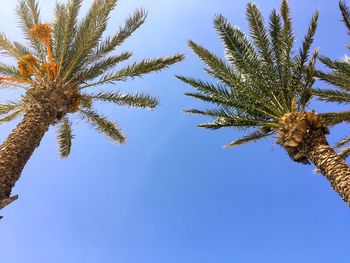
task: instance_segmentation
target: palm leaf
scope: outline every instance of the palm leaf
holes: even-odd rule
[[[224,61],[216,56],[208,50],[192,41],[188,41],[188,45],[201,60],[204,63],[210,68],[205,70],[214,77],[219,79],[222,83],[228,86],[237,87],[237,88],[241,86],[242,82],[239,76],[237,76],[232,67]]]
[[[246,13],[249,24],[250,32],[253,42],[258,50],[261,56],[269,67],[270,73],[275,74],[273,66],[274,65],[272,56],[271,47],[272,46],[268,32],[266,28],[265,29],[265,24],[264,19],[259,9],[256,4],[252,3],[248,3]]]
[[[9,122],[15,119],[21,115],[23,114],[23,112],[21,108],[17,108],[16,110],[12,111],[11,111],[4,117],[0,118],[0,124],[2,124],[8,122]]]
[[[69,82],[80,81],[86,81],[93,80],[107,71],[113,68],[121,62],[126,60],[130,58],[133,54],[130,52],[124,52],[119,55],[109,57],[101,59],[92,65],[88,67],[83,69],[72,77],[69,81]]]
[[[61,120],[59,127],[57,129],[57,138],[58,150],[61,158],[67,158],[71,152],[72,140],[74,137],[72,133],[71,124],[67,117],[66,117]]]
[[[339,156],[345,159],[349,157],[350,153],[350,147],[347,147],[343,149],[338,153]]]
[[[340,0],[339,3],[339,7],[341,11],[342,16],[344,24],[345,24],[348,30],[348,34],[350,34],[350,13],[349,8],[345,2],[346,1]]]
[[[24,34],[26,38],[30,43],[31,47],[35,50],[36,55],[43,61],[45,61],[46,53],[43,43],[30,37],[29,34],[30,29],[36,24],[40,23],[40,11],[37,3],[36,0],[20,0],[17,6],[17,14],[19,18],[20,25]]]
[[[6,76],[13,77],[17,78],[15,77],[20,77],[20,73],[17,68],[17,67],[12,66],[1,63],[0,64],[0,74]]]
[[[64,77],[65,80],[70,78],[77,70],[84,66],[84,63],[88,58],[89,53],[93,51],[98,44],[106,27],[109,16],[110,13],[115,6],[118,0],[94,0],[91,8],[88,13],[82,21],[77,28],[76,34],[69,53],[69,57],[66,61],[64,68],[65,68]]]
[[[239,139],[236,140],[232,142],[227,145],[224,146],[224,148],[228,148],[244,144],[250,142],[254,141],[254,142],[258,140],[271,135],[271,133],[269,132],[262,132],[260,129],[244,136],[243,138]]]
[[[0,53],[6,55],[10,56],[16,59],[20,59],[21,57],[29,52],[26,48],[18,43],[14,43],[9,40],[3,33],[0,33]]]
[[[323,89],[315,88],[313,91],[315,95],[317,95],[319,100],[330,102],[345,103],[350,103],[350,93],[346,91],[339,90]]]
[[[342,112],[337,112],[321,113],[318,115],[322,116],[327,127],[328,126],[333,126],[343,122],[350,122],[350,111],[344,111]]]
[[[140,77],[145,74],[157,71],[164,69],[177,62],[181,61],[185,57],[182,55],[171,56],[167,57],[151,59],[142,60],[141,62],[131,64],[121,69],[116,72],[108,73],[102,76],[99,81],[86,85],[81,87],[81,89],[93,86],[101,85],[107,83],[113,83],[119,81],[125,81],[130,78]]]
[[[61,76],[66,72],[67,64],[71,58],[69,56],[73,53],[69,52],[72,51],[72,46],[77,30],[77,24],[78,14],[82,4],[82,0],[69,0],[69,2],[65,5],[64,10],[61,17],[60,24],[65,23],[59,26],[62,32],[62,36],[59,40],[56,45],[57,52],[57,56],[56,60],[59,61],[59,73]]]
[[[131,36],[134,31],[136,30],[145,22],[147,15],[146,11],[142,9],[136,9],[132,15],[127,18],[124,25],[120,27],[117,33],[113,37],[109,37],[100,43],[91,56],[92,60],[98,59],[106,55],[110,52],[114,50],[124,42],[127,38]]]
[[[20,109],[20,108],[22,105],[22,103],[20,102],[9,102],[5,104],[0,104],[0,115],[8,114],[9,113],[15,110]]]
[[[125,142],[126,138],[116,123],[110,121],[105,117],[98,114],[92,110],[82,110],[82,108],[79,112],[81,113],[82,118],[86,120],[89,124],[99,132],[102,133],[114,141],[118,142],[118,143],[122,144]]]
[[[87,95],[83,95],[85,99],[88,99],[94,101],[99,101],[110,102],[115,104],[119,106],[125,106],[141,108],[146,108],[153,109],[157,106],[159,102],[158,98],[152,97],[148,95],[140,93],[134,94],[125,94],[118,92],[112,91],[108,91],[110,92],[98,92]]]

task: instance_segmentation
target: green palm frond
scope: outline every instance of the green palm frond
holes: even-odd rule
[[[350,136],[347,136],[338,142],[333,148],[337,149],[341,149],[340,150],[338,153],[339,156],[345,159],[349,157],[350,153],[350,146],[348,145],[350,142]],[[347,145],[349,146],[346,146]]]
[[[321,113],[318,115],[322,116],[327,126],[334,126],[340,123],[345,122],[350,122],[350,111],[343,111],[341,112],[335,112]]]
[[[334,147],[335,148],[340,148],[350,143],[350,136],[348,136],[344,138],[339,141]]]
[[[3,33],[0,33],[0,54],[7,55],[12,57],[18,59],[22,56],[28,53],[30,52],[23,46],[18,43],[14,43],[9,40]]]
[[[252,44],[243,32],[241,32],[238,28],[232,27],[230,23],[221,14],[214,19],[214,25],[221,39],[225,46],[225,51],[227,59],[235,68],[238,71],[246,76],[252,75],[257,76],[261,71],[261,61],[258,57],[258,55],[255,51]]]
[[[9,65],[7,65],[3,63],[0,62],[0,74],[4,76],[15,77],[20,77],[20,74],[17,68],[13,66]]]
[[[20,110],[18,109],[22,110],[21,105],[22,107],[22,103],[20,102],[9,102],[5,104],[0,104],[0,115],[8,114],[9,113],[15,110]]]
[[[239,139],[236,140],[227,145],[224,146],[224,148],[228,148],[244,144],[249,142],[256,141],[263,138],[271,135],[272,133],[268,131],[263,131],[260,129],[258,130],[253,132],[249,134],[244,136],[243,138]]]
[[[17,14],[19,18],[19,22],[25,37],[30,43],[31,46],[35,52],[37,56],[44,60],[46,56],[46,52],[44,46],[40,41],[32,39],[29,35],[29,32],[32,27],[36,24],[40,23],[40,12],[37,1],[35,0],[20,0],[17,6]]]
[[[98,46],[91,55],[91,59],[98,59],[106,55],[117,47],[121,45],[127,38],[131,36],[133,32],[139,28],[145,21],[147,16],[147,12],[142,9],[136,9],[132,15],[127,18],[124,25],[120,27],[116,34],[112,37],[108,37],[98,45]]]
[[[271,50],[273,58],[273,61],[277,75],[277,80],[278,80],[281,87],[283,86],[283,69],[284,71],[283,64],[283,47],[284,45],[283,40],[282,19],[279,13],[274,9],[271,13],[269,19],[269,32],[271,40]],[[284,96],[282,97],[284,104],[286,104],[286,102]]]
[[[64,74],[64,80],[70,79],[71,76],[84,65],[84,61],[85,62],[89,53],[93,51],[99,43],[103,33],[105,31],[110,13],[116,5],[117,0],[94,0],[91,8],[80,24],[78,25],[76,33],[70,49],[68,62],[69,60],[69,64],[63,64]]]
[[[4,117],[0,117],[0,124],[2,124],[8,122],[9,122],[15,119],[23,114],[23,110],[20,108],[16,108],[15,110],[7,112],[9,113],[7,114],[3,114],[5,115]]]
[[[72,140],[74,137],[72,133],[71,122],[67,119],[69,118],[65,117],[61,121],[58,128],[57,129],[57,138],[58,150],[61,158],[67,158],[71,152]]]
[[[333,72],[327,73],[319,71],[315,71],[315,75],[320,79],[328,83],[329,84],[337,86],[340,89],[347,90],[345,91],[350,91],[350,85],[347,79],[349,77],[342,75],[338,74],[337,72]]]
[[[350,33],[350,10],[348,6],[345,2],[346,1],[340,0],[339,3],[339,7],[341,11],[342,16],[344,24],[346,25],[348,32],[349,35]]]
[[[56,48],[54,51],[54,57],[56,61],[60,61],[60,55],[62,54],[63,44],[65,32],[65,28],[67,24],[67,12],[65,4],[60,3],[56,3],[54,11],[54,15],[53,17],[54,21],[53,26],[53,46],[56,47],[62,47],[60,48]]]
[[[290,10],[287,0],[282,0],[281,9],[280,9],[283,22],[284,25],[282,31],[282,36],[283,42],[282,40],[283,46],[282,44],[284,54],[283,58],[284,72],[284,91],[287,92],[290,81],[291,75],[291,68],[293,67],[292,58],[292,50],[295,39],[292,26],[292,21],[291,17]]]
[[[75,76],[71,78],[70,82],[79,81],[86,81],[93,80],[102,74],[103,74],[108,70],[112,69],[121,62],[126,60],[130,58],[133,54],[130,52],[124,52],[119,55],[113,56],[101,59],[90,66],[79,71]]]
[[[272,53],[271,48],[271,42],[270,37],[266,28],[265,25],[264,19],[257,5],[252,3],[248,3],[247,10],[246,12],[250,30],[250,34],[253,40],[253,42],[259,53],[261,57],[269,68],[271,74],[275,74],[274,73],[273,65],[274,66]]]
[[[92,110],[80,110],[81,116],[84,119],[94,128],[99,132],[102,133],[112,140],[117,142],[121,144],[125,143],[126,138],[116,123],[110,121],[105,117],[100,115],[94,111]]]
[[[112,91],[108,91],[106,92],[100,92],[92,93],[88,95],[83,95],[84,98],[93,101],[99,101],[110,102],[115,104],[119,106],[127,106],[131,107],[144,108],[153,109],[157,106],[159,102],[158,98],[153,97],[145,94],[140,93],[132,94],[125,94],[118,92]]]
[[[293,79],[291,84],[294,88],[298,88],[298,84],[301,80],[303,73],[305,70],[305,65],[308,59],[311,47],[313,42],[317,27],[319,15],[319,11],[316,11],[311,20],[309,28],[301,47],[297,59],[297,66],[293,75]],[[314,53],[314,59],[311,59],[311,69],[313,68],[314,64],[314,62],[313,62],[316,58],[318,52],[316,50],[316,56]],[[302,108],[302,105],[298,105],[297,108]],[[313,74],[311,74],[311,81],[313,78]]]
[[[333,89],[335,90],[329,89],[325,89],[315,88],[313,91],[315,95],[317,95],[319,100],[330,102],[345,103],[350,103],[350,92],[339,90]]]
[[[233,143],[233,145],[255,140],[275,133],[280,118],[287,113],[298,110],[303,110],[308,104],[311,98],[314,79],[314,69],[318,50],[313,51],[310,58],[311,49],[318,21],[318,11],[312,17],[311,22],[298,54],[295,55],[294,41],[295,41],[289,7],[286,0],[282,0],[280,12],[275,10],[271,13],[267,26],[259,9],[256,4],[250,3],[247,6],[246,14],[250,31],[250,38],[243,33],[239,28],[231,25],[226,18],[221,15],[216,16],[214,20],[214,26],[225,48],[225,59],[222,59],[202,46],[192,41],[187,42],[189,46],[205,65],[204,70],[211,76],[218,80],[220,84],[214,84],[195,78],[180,76],[175,77],[194,88],[196,92],[186,92],[187,95],[215,105],[212,109],[202,110],[194,109],[184,111],[189,113],[205,115],[214,118],[213,122],[202,124],[198,126],[213,129],[224,127],[242,128],[247,129],[255,126],[256,131]],[[267,127],[269,132],[264,132]]]
[[[205,48],[201,46],[190,40],[188,43],[189,46],[192,50],[201,60],[204,64],[208,66],[208,68],[205,68],[206,72],[210,75],[220,80],[224,84],[228,86],[240,86],[241,82],[242,82],[239,76],[235,75],[233,68],[227,63],[223,60],[219,58],[215,55]]]
[[[349,157],[350,155],[350,147],[347,147],[345,148],[338,153],[339,156],[345,159]]]
[[[63,74],[67,65],[66,61],[69,61],[70,57],[69,56],[71,53],[68,52],[73,48],[71,46],[73,43],[77,30],[78,25],[77,24],[78,14],[82,4],[82,0],[71,0],[65,5],[63,10],[59,12],[58,18],[56,22],[60,37],[57,41],[56,46],[56,60],[59,61],[59,74]]]
[[[81,89],[86,88],[92,86],[96,86],[108,83],[113,83],[119,81],[125,81],[130,78],[140,77],[145,74],[157,71],[164,69],[177,62],[183,60],[184,56],[182,55],[171,56],[162,58],[150,59],[146,59],[136,63],[136,62],[121,69],[115,72],[108,73],[104,75],[96,82],[81,87]]]
[[[199,124],[198,127],[206,128],[211,129],[217,129],[223,127],[245,128],[261,126],[275,126],[275,124],[271,122],[268,122],[262,119],[252,117],[248,115],[241,114],[237,114],[229,109],[224,109],[218,108],[220,109],[214,109],[198,110],[196,109],[184,110],[185,113],[194,114],[198,114],[213,117],[218,117],[211,123]]]

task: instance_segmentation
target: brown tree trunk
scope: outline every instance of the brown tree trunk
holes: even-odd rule
[[[344,159],[338,156],[335,152],[329,145],[325,137],[325,133],[319,130],[312,133],[308,139],[304,147],[303,151],[310,161],[312,161],[321,172],[330,182],[332,187],[342,198],[350,207],[350,167],[345,163]]]
[[[17,180],[18,180],[25,165],[34,151],[39,145],[41,140],[54,119],[54,114],[48,110],[46,110],[38,104],[35,104],[30,106],[30,107],[24,116],[22,120],[3,143],[0,147],[0,210],[18,197],[16,196],[10,197],[11,191]]]

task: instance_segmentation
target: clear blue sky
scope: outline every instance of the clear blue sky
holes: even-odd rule
[[[146,111],[101,105],[100,110],[118,121],[128,136],[128,143],[122,146],[115,145],[77,120],[74,130],[76,137],[70,158],[60,161],[56,152],[54,127],[49,131],[27,165],[13,192],[21,197],[1,213],[6,217],[0,222],[0,263],[78,263],[115,263],[237,263],[291,263],[300,262],[315,263],[348,262],[350,257],[350,210],[321,175],[312,174],[313,167],[294,164],[272,138],[257,143],[226,150],[221,147],[240,135],[229,129],[214,132],[194,127],[199,123],[208,119],[197,116],[187,116],[180,110],[204,105],[182,94],[191,89],[174,78],[175,73],[208,78],[202,71],[202,65],[186,46],[186,41],[190,38],[223,56],[223,48],[212,26],[214,14],[221,13],[246,32],[247,25],[244,15],[247,0],[138,0],[134,1],[120,0],[118,7],[113,13],[108,30],[111,34],[134,8],[142,6],[149,11],[149,19],[122,48],[135,51],[135,59],[172,54],[178,52],[187,53],[186,61],[158,74],[109,87],[120,90],[137,91],[143,90],[160,97],[162,105],[154,111]],[[290,0],[298,44],[306,31],[309,19],[316,8],[320,9],[320,21],[315,43],[323,54],[338,58],[347,53],[346,46],[350,41],[340,20],[337,0],[320,0],[306,1]],[[14,40],[21,40],[14,13],[16,1],[2,1],[0,13],[0,29]],[[279,8],[280,0],[256,0],[266,17],[274,6]],[[344,125],[333,130],[328,139],[332,142],[349,134],[349,125]],[[40,0],[45,22],[49,21],[54,0]],[[0,141],[4,140],[16,122],[0,127]],[[319,112],[340,108],[329,104],[312,103]],[[1,91],[1,101],[13,98],[13,93]],[[85,0],[83,11],[91,4],[92,0]]]

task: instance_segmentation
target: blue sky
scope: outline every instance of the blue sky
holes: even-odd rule
[[[203,72],[201,62],[187,49],[186,42],[190,38],[223,57],[223,48],[212,26],[213,15],[221,13],[246,32],[247,25],[244,14],[247,0],[187,0],[140,0],[134,1],[120,0],[119,5],[113,13],[108,30],[111,34],[135,8],[141,6],[149,11],[148,21],[121,48],[134,51],[135,59],[173,54],[179,52],[187,54],[187,59],[166,71],[106,88],[126,91],[145,91],[160,97],[161,105],[154,112],[100,105],[100,110],[118,122],[128,136],[127,144],[121,146],[114,144],[76,119],[74,129],[75,139],[70,159],[60,161],[56,152],[54,127],[48,132],[30,160],[13,192],[21,197],[1,213],[5,216],[0,225],[0,263],[77,263],[115,262],[132,263],[209,263],[213,262],[272,263],[306,262],[311,263],[346,262],[350,256],[350,211],[321,175],[312,174],[313,167],[294,164],[272,138],[237,148],[223,149],[224,145],[241,134],[230,129],[213,132],[195,127],[207,118],[182,114],[181,109],[205,106],[182,94],[191,89],[174,78],[175,73],[209,79]],[[340,20],[337,1],[306,1],[290,0],[298,44],[306,31],[309,19],[316,8],[320,9],[320,21],[315,44],[323,55],[339,58],[347,53],[346,44],[350,41]],[[0,13],[0,29],[13,40],[21,40],[14,12],[16,1],[2,1]],[[272,9],[281,5],[279,0],[258,0],[258,4],[266,17]],[[349,126],[343,125],[332,130],[328,140],[332,142],[349,134]],[[44,21],[49,21],[54,0],[40,0]],[[341,108],[335,105],[316,103],[311,104],[320,112]],[[0,126],[0,141],[4,140],[16,123]],[[13,98],[13,92],[1,90],[1,101]],[[92,2],[86,0],[81,11],[85,12]]]

